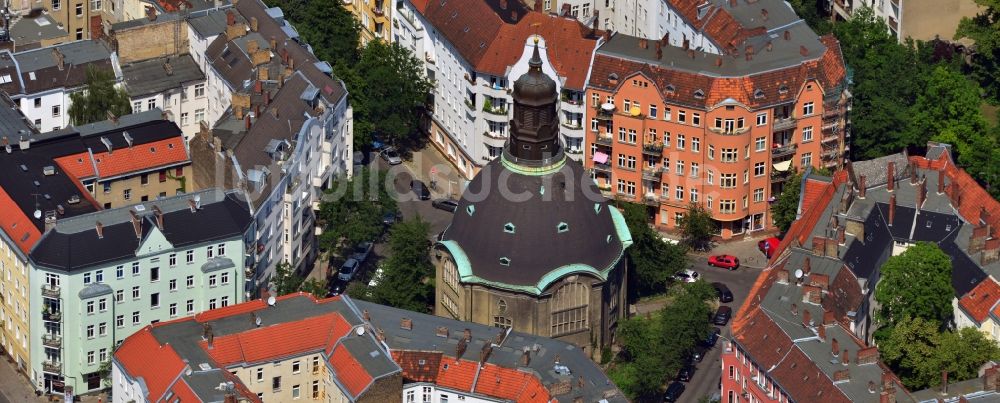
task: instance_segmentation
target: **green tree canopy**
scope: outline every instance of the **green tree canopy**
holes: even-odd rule
[[[312,46],[317,57],[341,68],[352,66],[358,60],[360,41],[360,24],[344,6],[342,2],[337,0],[266,0],[268,7],[281,7],[285,17],[293,23],[303,39]]]
[[[277,264],[275,273],[271,280],[274,291],[276,291],[279,296],[288,294],[298,292],[304,281],[302,277],[293,272],[291,265],[287,262],[282,262]],[[320,296],[325,298],[325,292]]]
[[[915,390],[939,386],[941,371],[948,371],[950,380],[959,381],[971,379],[978,377],[978,368],[987,361],[1000,359],[1000,349],[996,343],[974,328],[964,328],[958,331],[940,330],[938,323],[920,318],[909,320],[902,320],[888,332],[879,343],[880,356],[900,378],[904,385],[911,390]]]
[[[800,198],[802,174],[794,172],[784,184],[782,191],[770,208],[774,225],[783,233],[787,231],[793,222],[797,219],[798,207]]]
[[[977,137],[985,135],[987,123],[980,108],[981,100],[978,86],[959,72],[940,64],[928,73],[923,91],[918,96],[913,108],[911,132],[907,135],[909,144],[919,145],[924,144],[933,137],[946,131],[952,131],[956,138],[951,140],[957,145],[967,144]]]
[[[397,205],[386,185],[386,171],[374,170],[366,167],[350,178],[339,178],[323,197],[318,215],[325,232],[318,238],[321,248],[332,251],[343,251],[363,242],[373,241],[379,237],[383,230],[382,215],[397,212]]]
[[[886,333],[906,318],[919,318],[935,324],[937,328],[943,329],[951,325],[953,317],[952,301],[954,290],[951,283],[952,273],[951,259],[936,244],[927,242],[918,242],[899,255],[890,257],[881,268],[881,277],[876,286],[874,299],[880,304],[875,316],[880,328],[875,334],[876,340],[884,337]]]
[[[370,290],[371,299],[375,302],[417,312],[426,312],[433,305],[434,285],[434,268],[429,258],[429,253],[431,244],[429,238],[430,224],[418,216],[395,225],[391,230],[388,243],[390,251],[389,257],[383,261],[383,272],[377,286]]]
[[[976,53],[973,58],[973,65],[972,74],[980,83],[993,102],[1000,101],[1000,0],[973,0],[983,10],[973,18],[963,17],[954,36],[954,39],[968,38],[974,40]]]
[[[71,122],[75,125],[81,125],[109,119],[109,114],[120,116],[132,113],[129,96],[123,88],[116,87],[114,73],[107,70],[101,70],[93,66],[88,66],[86,72],[86,83],[84,89],[70,94],[71,104],[68,111]]]
[[[666,292],[668,281],[673,275],[687,267],[686,251],[684,247],[667,243],[663,241],[658,233],[650,227],[646,214],[646,206],[637,204],[625,202],[617,202],[617,207],[621,209],[631,234],[633,243],[628,249],[629,289],[635,298]]]
[[[710,213],[700,204],[692,203],[680,223],[680,230],[685,243],[694,250],[707,250],[710,246],[712,237],[717,233],[717,228]]]

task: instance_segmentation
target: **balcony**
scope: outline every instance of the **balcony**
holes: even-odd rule
[[[772,149],[772,158],[777,158],[789,155],[794,154],[797,149],[797,144],[791,144],[784,146],[780,147],[776,147]]]
[[[773,131],[780,131],[794,128],[796,125],[796,119],[791,116],[781,118],[775,118],[773,126]]]
[[[475,104],[470,100],[466,99],[464,102],[468,109],[472,111],[476,110],[475,109]]]
[[[827,151],[824,151],[821,155],[822,158],[826,160],[832,159],[836,159],[840,154],[840,150],[839,150],[835,148]]]
[[[653,192],[649,192],[651,193],[647,193],[644,197],[643,200],[647,205],[654,206],[659,206],[659,202],[660,198]]]
[[[56,298],[60,298],[60,294],[61,290],[59,286],[52,285],[48,284],[43,284],[42,289],[42,295],[45,297]]]
[[[602,163],[594,162],[593,166],[595,170],[607,172],[611,172],[611,165],[608,163]]]
[[[791,170],[782,171],[772,170],[770,177],[772,183],[778,183],[786,181],[791,175]]]
[[[600,120],[605,121],[609,121],[613,120],[614,112],[613,110],[609,110],[601,108],[598,112],[596,116],[597,119]]]
[[[599,134],[596,136],[595,143],[598,144],[602,145],[611,146],[613,142],[613,136],[609,133],[605,133],[603,134]]]
[[[749,131],[749,126],[745,126],[741,128],[730,128],[728,129],[720,127],[712,127],[708,129],[713,132],[724,135],[740,135],[745,133]]]
[[[61,374],[62,365],[60,361],[45,360],[42,364],[43,371],[52,373]]]
[[[43,336],[42,342],[44,346],[48,347],[57,348],[61,348],[61,336],[57,335],[47,334]]]
[[[61,321],[61,312],[58,311],[50,312],[47,310],[43,312],[43,320],[48,321],[57,322]]]
[[[572,130],[582,130],[582,125],[578,122],[574,122],[570,121],[568,122],[562,122],[561,125],[563,127]]]
[[[645,154],[657,156],[662,156],[663,144],[659,142],[654,143],[650,142],[651,143],[643,143],[643,153]]]
[[[484,103],[482,110],[490,114],[507,116],[507,110],[508,110],[505,104],[502,104],[494,107],[492,103],[488,101]]]
[[[382,7],[377,7],[372,10],[372,11],[375,16],[380,17],[384,17],[384,8]]]
[[[646,180],[657,181],[657,182],[661,180],[661,170],[657,168],[644,168],[642,172],[642,178]]]

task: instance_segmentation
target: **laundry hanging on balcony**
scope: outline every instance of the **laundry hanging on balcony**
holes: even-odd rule
[[[612,157],[606,154],[599,151],[594,153],[594,162],[598,163],[599,164],[606,164],[608,163],[608,159]]]
[[[782,172],[788,171],[790,169],[791,165],[791,160],[780,162],[773,164],[773,166],[774,170]]]

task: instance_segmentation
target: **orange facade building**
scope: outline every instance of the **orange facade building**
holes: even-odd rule
[[[767,18],[768,12],[759,4],[739,4],[740,9],[727,20],[739,22],[738,29],[717,46],[727,51],[721,55],[669,45],[669,35],[658,42],[619,34],[611,37],[596,53],[586,93],[588,127],[585,164],[601,188],[616,197],[648,205],[650,219],[658,228],[667,232],[675,231],[692,202],[702,205],[712,214],[723,239],[773,227],[769,207],[791,174],[808,166],[836,169],[842,165],[847,148],[850,101],[847,73],[838,43],[832,36],[818,37],[793,13],[786,13],[791,22]],[[711,27],[712,19],[730,14],[725,5],[691,14],[692,26]],[[745,24],[753,14],[764,16],[759,27]],[[701,32],[711,39],[711,29]]]

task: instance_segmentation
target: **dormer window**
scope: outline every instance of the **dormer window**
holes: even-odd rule
[[[672,84],[668,84],[665,89],[668,94],[673,94],[675,91],[675,86]]]
[[[760,99],[764,98],[764,93],[761,89],[757,89],[754,93],[754,98],[756,99]]]
[[[705,94],[703,90],[699,89],[694,92],[694,97],[697,99],[703,99],[705,98]]]
[[[779,94],[786,94],[788,91],[788,87],[784,85],[781,85],[778,90]]]

